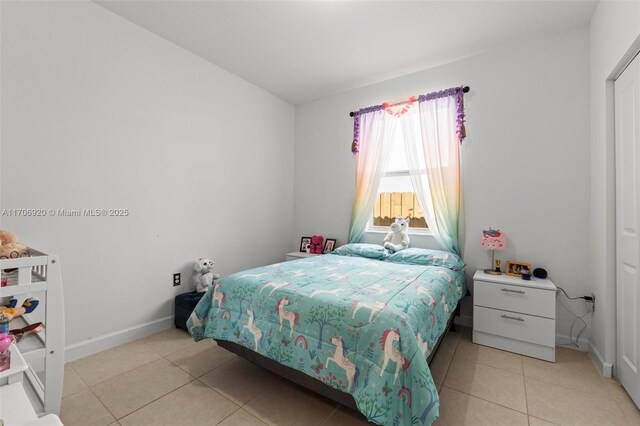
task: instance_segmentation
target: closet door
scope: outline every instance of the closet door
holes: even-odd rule
[[[616,266],[617,342],[617,356],[615,370],[619,380],[636,404],[640,407],[640,246],[640,237],[639,232],[640,212],[639,207],[640,193],[640,57],[636,57],[615,82],[615,141],[616,163]]]

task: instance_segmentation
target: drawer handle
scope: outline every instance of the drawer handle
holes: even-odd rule
[[[517,317],[509,316],[505,314],[502,314],[501,317],[507,319],[521,321],[525,321],[525,319],[521,317]]]
[[[524,294],[525,294],[525,291],[519,290],[513,290],[505,288],[500,289],[505,292],[515,293]]]

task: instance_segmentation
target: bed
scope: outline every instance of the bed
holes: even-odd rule
[[[213,338],[221,346],[321,394],[358,410],[371,422],[388,425],[432,424],[438,416],[439,398],[428,365],[434,351],[451,322],[454,312],[466,290],[462,261],[453,254],[441,252],[418,265],[410,254],[383,255],[376,259],[359,256],[356,251],[340,255],[331,254],[271,265],[241,272],[225,277],[205,294],[188,321],[189,330],[195,340]],[[453,263],[446,260],[453,256]]]

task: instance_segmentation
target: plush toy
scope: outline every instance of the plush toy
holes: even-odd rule
[[[310,253],[321,254],[322,254],[323,250],[323,243],[324,239],[323,236],[315,235],[311,237]]]
[[[29,314],[35,310],[39,303],[38,299],[34,297],[30,297],[24,301],[21,307],[16,307],[18,302],[15,298],[10,300],[6,306],[0,306],[0,312],[10,321],[15,318],[19,317],[25,314]]]
[[[4,230],[0,230],[0,259],[10,259],[28,256],[29,254],[28,247],[18,243],[16,236],[12,233]]]
[[[395,222],[390,225],[391,231],[384,239],[384,247],[394,252],[396,252],[409,247],[410,240],[407,231],[409,223],[410,217],[404,218],[401,216],[395,217]]]
[[[220,274],[214,274],[213,271],[214,263],[211,259],[201,258],[196,261],[194,265],[194,270],[198,273],[194,276],[194,280],[196,287],[196,291],[199,293],[203,293],[207,291],[212,285],[214,280],[220,279]]]

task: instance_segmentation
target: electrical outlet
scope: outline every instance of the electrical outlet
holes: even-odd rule
[[[181,285],[181,273],[174,273],[173,276],[173,286],[177,286]]]

